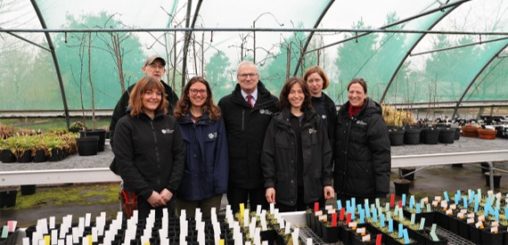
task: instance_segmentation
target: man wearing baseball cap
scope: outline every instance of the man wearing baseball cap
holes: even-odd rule
[[[176,104],[178,97],[171,87],[162,80],[162,78],[167,70],[165,69],[166,61],[161,56],[156,55],[147,57],[142,68],[143,73],[147,76],[153,77],[161,81],[165,89],[166,98],[168,101],[168,114],[171,115],[173,114],[173,109]],[[115,106],[109,128],[111,137],[112,138],[116,124],[120,118],[127,114],[128,108],[129,94],[135,84],[132,84],[125,92]],[[113,143],[111,140],[111,144],[113,147]]]

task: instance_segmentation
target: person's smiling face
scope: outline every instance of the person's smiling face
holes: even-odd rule
[[[354,83],[350,85],[348,92],[348,99],[351,105],[355,107],[358,107],[363,106],[366,96],[366,94],[363,88],[360,84],[356,83]]]

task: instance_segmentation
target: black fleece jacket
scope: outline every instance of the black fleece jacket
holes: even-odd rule
[[[273,187],[277,190],[276,197],[278,203],[292,206],[297,204],[297,160],[298,154],[302,154],[303,158],[303,175],[304,203],[308,204],[318,200],[323,196],[323,186],[332,186],[332,152],[327,135],[327,130],[323,127],[322,122],[317,113],[310,109],[305,111],[303,120],[301,125],[301,135],[302,152],[298,153],[297,137],[289,122],[290,113],[288,109],[285,109],[279,113],[276,113],[268,126],[265,137],[263,148],[262,165],[265,187]]]
[[[345,103],[339,110],[337,123],[334,152],[335,165],[334,184],[336,193],[361,198],[369,198],[384,195],[389,192],[389,187],[391,163],[391,151],[388,131],[383,119],[381,112],[381,106],[367,97],[363,107],[356,117],[349,117],[348,112],[349,102]]]
[[[240,87],[237,83],[235,90],[231,94],[224,97],[220,100],[219,104],[225,124],[229,149],[229,176],[230,184],[246,189],[263,188],[263,181],[261,169],[261,155],[265,131],[272,117],[272,113],[278,111],[277,104],[278,99],[269,92],[260,81],[257,86],[258,92],[258,96],[254,108],[250,108],[246,101],[242,96]]]
[[[148,200],[153,190],[159,192],[165,188],[169,190],[174,194],[179,187],[184,170],[185,146],[182,140],[180,128],[173,117],[158,113],[153,120],[143,113],[137,116],[126,115],[119,120],[114,134],[115,146],[113,150],[115,157],[115,164],[119,174],[122,178],[126,190],[132,191]]]
[[[323,92],[321,97],[311,97],[312,105],[314,109],[319,115],[321,119],[324,124],[323,127],[327,128],[329,141],[331,146],[333,145],[333,139],[335,135],[335,130],[337,119],[337,112],[336,105],[330,97]]]

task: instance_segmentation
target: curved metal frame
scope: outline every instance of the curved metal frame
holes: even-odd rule
[[[399,64],[392,74],[392,76],[387,84],[379,101],[381,103],[383,103],[387,93],[391,86],[398,72],[411,52],[419,43],[425,36],[425,34],[424,34],[420,36],[420,37],[407,52],[404,57],[404,58],[401,59]],[[452,8],[444,14],[431,25],[427,30],[430,30],[438,23],[450,13],[466,1],[461,1],[463,2],[457,2],[450,5],[447,5],[436,10],[443,10],[447,8]]]
[[[303,57],[305,56],[306,52],[306,51],[315,32],[316,31],[311,31],[313,32],[310,32],[306,42],[303,48],[300,53],[300,56],[297,63],[294,71],[293,76],[296,76],[301,64],[303,61]],[[330,0],[330,1],[321,14],[318,18],[316,22],[313,27],[313,28],[317,28],[321,22],[327,12],[335,0]]]
[[[390,27],[405,23],[424,16],[431,14],[435,12],[449,7],[460,3],[461,4],[471,0],[462,0],[464,1],[457,2],[447,5],[442,6],[438,8],[429,10],[413,16],[382,26],[378,29],[384,30]],[[306,54],[312,52],[320,50],[334,46],[351,40],[355,40],[359,38],[370,34],[374,32],[369,31],[371,32],[364,32],[360,34],[354,35],[351,37],[343,39],[342,40],[327,44],[318,48],[306,51]]]
[[[187,59],[188,49],[191,38],[192,33],[198,16],[203,0],[199,0],[194,15],[190,28],[191,30],[186,32],[183,54],[182,69],[182,77],[181,88],[183,89],[185,85],[185,83],[187,72]],[[189,28],[189,24],[190,16],[192,5],[192,0],[188,0],[187,16],[186,21],[186,28]]]
[[[48,43],[49,49],[51,53],[57,76],[61,93],[63,103],[64,107],[64,111],[66,122],[67,128],[70,128],[69,111],[68,106],[65,94],[65,91],[62,78],[56,53],[52,40],[49,33],[45,32],[45,36]],[[31,0],[32,5],[35,11],[40,23],[42,28],[46,30],[47,27],[41,13],[35,0]]]
[[[452,118],[455,118],[457,112],[460,104],[461,104],[465,96],[469,91],[469,90],[472,86],[477,80],[477,79],[482,73],[490,64],[497,56],[500,53],[505,49],[508,47],[508,43],[507,43],[494,54],[485,64],[478,72],[466,88],[463,93],[459,100],[457,102],[452,115]]]

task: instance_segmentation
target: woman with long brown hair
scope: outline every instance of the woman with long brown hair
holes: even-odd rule
[[[173,117],[167,115],[167,101],[164,95],[164,86],[157,80],[150,77],[144,77],[136,83],[130,94],[129,103],[129,114],[125,115],[118,121],[114,135],[115,146],[113,150],[115,157],[115,165],[123,181],[123,193],[135,193],[140,219],[147,217],[151,209],[156,209],[156,216],[162,216],[162,208],[169,208],[169,213],[173,214],[174,204],[173,197],[180,184],[184,167],[184,154],[185,150],[178,125]]]
[[[268,203],[275,203],[281,212],[303,210],[312,207],[314,202],[324,203],[324,199],[333,198],[334,192],[332,185],[332,152],[327,135],[327,131],[318,115],[312,108],[310,94],[304,81],[299,78],[290,78],[282,88],[279,100],[281,111],[275,114],[268,127],[265,137],[262,156],[262,167],[266,191],[265,196]]]
[[[197,76],[190,79],[186,85],[178,102],[174,113],[181,130],[184,142],[187,148],[185,163],[185,169],[181,185],[177,194],[177,211],[185,209],[190,216],[194,216],[194,212],[196,208],[200,208],[203,213],[203,218],[209,218],[211,208],[214,207],[219,211],[222,195],[227,192],[228,176],[228,159],[227,142],[224,123],[220,113],[220,109],[214,104],[211,90],[208,82],[202,77]]]

